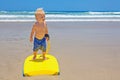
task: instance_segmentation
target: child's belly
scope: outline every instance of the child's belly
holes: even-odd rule
[[[34,36],[38,39],[43,39],[44,38],[44,34],[37,34]]]

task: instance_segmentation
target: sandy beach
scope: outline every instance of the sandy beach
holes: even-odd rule
[[[0,22],[0,80],[75,80],[120,80],[120,36],[120,22],[47,22],[48,27],[50,36],[51,37],[50,42],[51,40],[51,48],[49,53],[53,55],[58,59],[60,67],[60,75],[58,76],[44,76],[24,77],[22,75],[22,69],[25,58],[31,54],[32,54],[32,43],[29,42],[29,37],[33,22]]]

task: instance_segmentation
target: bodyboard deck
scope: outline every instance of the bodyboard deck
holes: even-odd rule
[[[41,56],[43,55],[39,54],[38,54],[35,60],[33,60],[33,56],[35,55],[31,55],[26,58],[24,63],[23,70],[23,76],[30,76],[45,75],[59,75],[60,74],[59,69],[59,67],[57,59],[53,56],[49,54],[46,54],[46,60],[43,60]]]

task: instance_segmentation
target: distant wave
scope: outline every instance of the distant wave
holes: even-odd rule
[[[49,19],[45,21],[50,22],[78,22],[87,21],[92,22],[92,21],[96,22],[94,21],[99,22],[99,21],[102,22],[108,22],[106,21],[116,22],[120,21],[120,19],[59,19],[57,20],[53,19],[49,20]],[[25,19],[27,20],[23,19],[25,20],[21,19],[17,19],[19,20],[0,20],[0,22],[35,22],[35,20],[31,20]]]
[[[46,17],[47,18],[120,18],[120,15],[56,15],[52,14],[52,15],[47,14]],[[0,15],[0,19],[3,18],[35,18],[35,16],[33,15]]]
[[[7,15],[12,14],[18,15],[21,14],[25,14],[23,15],[27,14],[26,15],[30,14],[33,15],[34,13],[34,11],[0,11],[0,14],[9,14]]]
[[[96,15],[120,15],[120,12],[88,12],[89,14]]]
[[[0,15],[0,18],[16,18],[20,17],[18,18],[22,17],[20,18],[26,18],[24,17],[29,18],[34,18],[34,15]]]
[[[75,14],[73,15],[77,14],[81,15],[79,14],[83,15],[81,14],[86,15],[120,15],[120,12],[99,12],[85,11],[48,11],[44,13],[49,14]],[[29,14],[33,15],[34,13],[34,11],[0,11],[0,14]]]
[[[62,11],[64,12],[46,12],[46,21],[53,22],[64,21],[62,22],[70,21],[74,22],[75,21],[120,21],[120,12],[75,12],[71,11],[70,13],[70,11],[68,12]],[[26,11],[21,11],[23,12],[17,11],[18,12],[14,11],[11,12],[7,11],[0,11],[0,22],[31,22],[35,21],[34,11],[28,11],[30,12]]]

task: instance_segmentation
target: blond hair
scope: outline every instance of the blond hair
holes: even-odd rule
[[[35,12],[35,14],[45,14],[44,10],[42,9],[44,8],[38,8]]]

